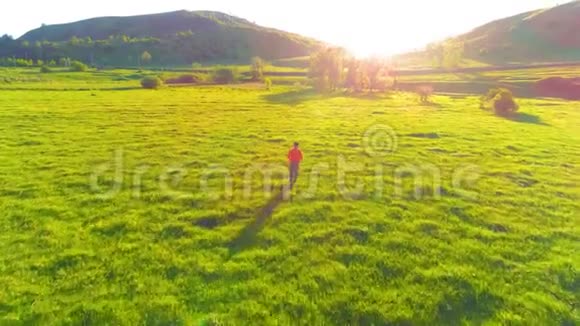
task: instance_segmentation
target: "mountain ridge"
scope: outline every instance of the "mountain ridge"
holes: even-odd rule
[[[47,40],[48,41],[67,41],[71,36],[82,37],[90,37],[94,39],[101,39],[124,32],[122,27],[129,27],[137,22],[142,23],[148,20],[154,24],[164,23],[165,33],[160,33],[150,29],[136,28],[130,30],[139,32],[125,35],[135,37],[156,37],[167,36],[173,33],[186,31],[196,25],[189,26],[183,24],[183,20],[193,18],[208,21],[212,21],[230,26],[246,27],[251,28],[261,28],[271,30],[282,31],[271,28],[263,27],[242,18],[216,11],[202,10],[197,11],[177,10],[167,12],[149,14],[122,16],[103,16],[84,19],[72,22],[46,25],[29,31],[22,35],[18,40],[37,41]],[[90,25],[97,28],[104,29],[106,31],[91,31],[85,26],[85,29],[74,28],[79,25]],[[117,25],[94,26],[105,21],[116,24]],[[54,34],[54,30],[57,30],[56,36],[51,36],[47,39],[45,34]],[[171,24],[166,23],[171,19]],[[59,35],[58,31],[62,34],[68,35]],[[94,34],[99,33],[104,35]]]

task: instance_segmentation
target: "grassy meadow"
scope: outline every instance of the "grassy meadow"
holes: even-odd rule
[[[433,96],[431,103],[421,104],[415,94],[400,92],[351,96],[340,93],[325,96],[299,86],[251,87],[203,86],[142,90],[133,71],[39,74],[25,70],[0,69],[0,325],[462,325],[579,325],[580,263],[580,103],[553,99],[519,99],[520,115],[510,120],[479,109],[479,95]],[[288,199],[282,196],[287,150],[298,140],[305,156],[299,180]]]

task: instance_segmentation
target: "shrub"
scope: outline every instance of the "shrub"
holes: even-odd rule
[[[273,84],[271,79],[269,78],[265,78],[264,83],[267,90],[270,90],[271,89]]]
[[[155,76],[147,76],[149,77],[145,77],[141,80],[141,84],[143,88],[148,89],[156,89],[160,88],[163,84],[163,81],[159,78]]]
[[[87,70],[88,68],[88,66],[83,63],[79,61],[72,61],[70,65],[70,70],[74,72],[83,72]]]
[[[45,65],[41,67],[40,72],[43,73],[50,73],[53,71],[47,66]]]
[[[429,85],[422,85],[418,87],[417,86],[416,93],[420,96],[420,100],[422,103],[426,103],[429,102],[430,97],[433,95],[434,90],[433,86]]]
[[[166,79],[165,82],[167,84],[196,84],[202,82],[202,78],[198,75],[194,75],[188,74],[190,75],[182,75],[178,77],[170,78]]]
[[[484,110],[490,104],[493,109],[495,114],[502,116],[508,116],[516,112],[519,108],[518,104],[515,101],[514,97],[512,93],[509,89],[499,88],[493,88],[488,91],[487,95],[483,96],[481,100],[481,106]]]
[[[234,83],[237,79],[237,74],[235,70],[231,68],[217,68],[213,71],[212,78],[213,82],[219,84],[229,84]]]
[[[502,89],[496,96],[493,101],[494,112],[499,115],[510,115],[516,112],[519,108],[518,104],[515,101],[512,92],[506,89]]]
[[[487,94],[482,96],[480,99],[480,108],[483,109],[488,109],[489,107],[490,102],[492,101],[499,92],[501,90],[498,88],[491,88],[493,89],[489,89]]]

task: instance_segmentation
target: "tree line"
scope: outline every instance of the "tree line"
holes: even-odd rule
[[[90,37],[80,37],[74,36],[66,41],[38,41],[16,40],[7,35],[0,37],[0,57],[9,57],[27,60],[41,60],[45,62],[56,61],[63,57],[69,57],[91,65],[120,66],[139,66],[142,52],[147,51],[153,56],[152,64],[161,65],[182,65],[194,62],[229,61],[245,61],[254,56],[258,56],[268,59],[307,55],[310,49],[299,41],[277,34],[261,34],[255,31],[247,30],[240,31],[225,28],[207,33],[194,33],[190,31],[181,32],[161,38],[151,37],[144,37],[138,38],[125,35],[112,35],[105,39],[95,40]]]
[[[309,73],[315,87],[320,90],[327,91],[333,91],[340,88],[345,88],[355,92],[372,91],[384,91],[390,88],[397,88],[397,76],[395,64],[385,59],[380,58],[358,59],[348,55],[344,49],[335,47],[328,47],[311,54]],[[425,53],[433,66],[439,68],[451,68],[459,66],[463,58],[464,43],[450,39],[443,42],[431,44],[426,48]]]
[[[331,47],[316,52],[311,57],[309,76],[313,81],[315,87],[322,91],[333,91],[343,87],[355,92],[370,91],[384,91],[390,87],[396,86],[397,78],[393,64],[384,59],[378,58],[374,58],[361,60],[348,55],[344,49]]]

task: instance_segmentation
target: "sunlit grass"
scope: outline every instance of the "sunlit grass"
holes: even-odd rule
[[[578,320],[580,231],[579,218],[580,111],[576,101],[520,100],[522,115],[516,120],[502,119],[479,109],[478,97],[434,97],[432,105],[421,105],[413,94],[401,93],[347,97],[342,94],[320,95],[308,90],[279,87],[272,90],[217,87],[111,91],[97,89],[118,84],[96,74],[77,80],[62,72],[62,89],[96,85],[93,91],[0,90],[0,184],[0,321],[21,321],[28,324],[192,324],[212,320],[230,324],[445,324],[474,323],[572,325]],[[259,221],[271,199],[264,196],[262,177],[251,177],[251,196],[244,195],[245,173],[251,168],[285,166],[285,154],[293,141],[300,141],[306,159],[292,201],[280,201],[263,221]],[[431,180],[423,180],[424,197],[415,199],[412,175],[403,174],[403,193],[396,194],[396,173],[399,168],[429,166],[441,171],[441,199],[434,198]],[[371,126],[389,126],[396,132],[397,145],[393,153],[367,154],[362,137]],[[452,184],[454,172],[475,165],[479,176],[464,195]],[[233,196],[226,200],[219,175],[208,178],[208,189],[199,184],[205,174],[216,168],[228,170],[233,180]],[[346,193],[338,185],[339,160],[359,167],[346,175]],[[311,199],[303,196],[313,181],[308,172],[320,163],[325,164]],[[45,82],[22,82],[23,87],[47,87]],[[275,174],[272,182],[278,187],[285,182],[284,176]],[[122,181],[115,177],[115,166],[122,167]],[[96,174],[100,190],[90,186]],[[363,185],[361,193],[354,191],[357,182]],[[377,193],[377,178],[384,187]],[[134,85],[130,79],[118,85]]]

